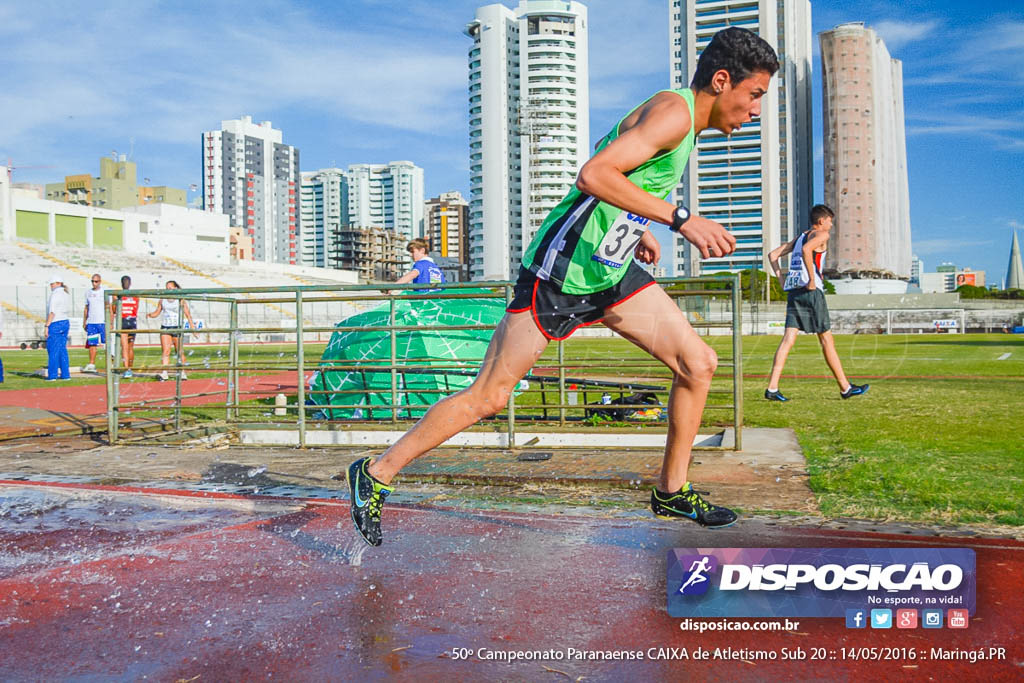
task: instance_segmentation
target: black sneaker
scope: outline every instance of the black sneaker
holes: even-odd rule
[[[764,393],[764,398],[770,401],[775,401],[784,402],[790,400],[784,396],[781,392],[777,390],[773,391],[766,389]]]
[[[841,398],[846,399],[866,393],[869,388],[870,384],[858,385],[851,383],[847,390],[841,393]]]
[[[380,546],[382,542],[380,523],[381,507],[388,495],[393,491],[394,487],[383,484],[372,477],[366,469],[371,459],[367,457],[356,460],[346,469],[346,476],[349,486],[351,516],[357,530],[367,543],[372,546]]]
[[[703,526],[711,528],[720,528],[732,525],[737,519],[736,513],[724,507],[713,505],[703,500],[699,494],[692,489],[692,485],[688,484],[686,488],[674,493],[665,493],[653,488],[651,498],[651,509],[656,516],[673,519],[681,517],[685,517],[694,520]]]

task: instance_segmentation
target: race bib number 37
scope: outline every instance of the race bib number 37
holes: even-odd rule
[[[593,254],[592,259],[610,267],[619,268],[624,264],[637,245],[648,228],[650,220],[622,210]]]

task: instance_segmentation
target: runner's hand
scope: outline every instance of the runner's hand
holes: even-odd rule
[[[718,257],[730,254],[735,251],[736,239],[718,223],[697,215],[694,215],[682,225],[681,234],[699,250],[703,258]]]
[[[650,230],[646,230],[635,250],[635,258],[639,261],[646,264],[657,263],[660,259],[660,245]]]

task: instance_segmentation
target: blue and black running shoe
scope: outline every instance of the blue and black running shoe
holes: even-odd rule
[[[694,491],[691,484],[687,484],[686,488],[674,493],[666,493],[654,488],[651,497],[651,509],[656,516],[669,519],[682,518],[692,519],[703,526],[710,528],[720,528],[732,525],[737,519],[736,513],[727,508],[710,504],[701,498],[698,492]]]
[[[858,385],[851,383],[847,390],[841,393],[841,399],[847,399],[851,397],[861,395],[867,392],[869,388],[870,384]]]
[[[346,477],[349,487],[351,516],[357,530],[367,543],[372,546],[381,546],[382,538],[380,524],[381,508],[388,495],[393,491],[394,487],[386,485],[373,478],[366,469],[371,459],[367,457],[356,460],[346,469]]]
[[[770,401],[775,401],[784,402],[790,400],[782,394],[779,390],[774,390],[774,391],[766,389],[764,393],[764,398]]]

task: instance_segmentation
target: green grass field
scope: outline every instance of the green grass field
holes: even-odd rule
[[[826,515],[906,521],[1024,525],[1024,336],[994,335],[846,335],[836,337],[840,356],[851,379],[872,384],[869,394],[842,402],[825,365],[815,337],[802,335],[791,355],[780,387],[791,399],[790,403],[768,403],[761,396],[779,336],[744,337],[744,424],[750,426],[794,428],[807,457],[812,486]],[[644,360],[643,352],[617,339],[577,339],[565,344],[567,374],[621,378],[666,377],[658,366],[622,367],[624,361]],[[2,356],[8,373],[3,389],[26,389],[46,386],[40,378],[20,376],[45,364],[45,351],[4,351]],[[244,346],[241,361],[264,365],[295,366],[294,346]],[[190,376],[201,376],[204,358],[216,363],[216,347],[191,347]],[[731,339],[713,336],[709,341],[723,360],[731,356]],[[308,345],[304,350],[306,367],[315,367],[324,345]],[[159,363],[159,349],[140,349],[136,365]],[[728,422],[728,411],[708,411],[709,423]],[[551,345],[539,365],[555,361],[556,345]],[[84,363],[85,350],[73,349],[72,365]],[[728,369],[723,368],[717,387],[728,387]],[[536,393],[522,396],[524,405],[539,402]],[[102,378],[74,379],[70,384],[103,382]]]

